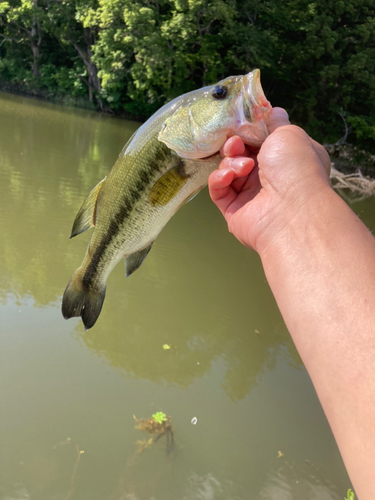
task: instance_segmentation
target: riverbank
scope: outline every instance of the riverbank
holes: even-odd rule
[[[365,151],[361,151],[349,144],[325,145],[330,156],[332,164],[331,175],[332,186],[348,201],[360,200],[371,197],[375,195],[375,156]]]
[[[45,91],[18,83],[12,82],[0,81],[0,91],[9,93],[11,94],[23,96],[48,102],[69,107],[97,111],[96,107],[85,99],[81,98],[74,98],[70,96],[59,95],[46,91]]]
[[[375,195],[375,156],[365,151],[362,151],[350,144],[343,144],[325,145],[326,148],[331,158],[333,170],[332,175],[333,184],[342,186],[347,191],[353,191],[355,196],[358,195],[370,196]],[[148,117],[140,116],[136,116],[126,112],[116,113],[108,109],[105,111],[98,110],[95,105],[82,98],[78,98],[64,95],[57,95],[53,93],[30,87],[26,87],[21,84],[0,81],[0,91],[23,96],[71,108],[82,109],[119,118],[144,123]]]
[[[99,110],[95,105],[84,98],[79,98],[68,95],[58,94],[51,92],[12,82],[0,81],[0,91],[39,100],[53,104],[64,106],[69,108],[86,110],[110,116],[115,116],[122,119],[143,123],[147,120],[146,116],[132,114],[126,111],[116,112],[107,108],[103,110]]]
[[[348,174],[360,171],[362,175],[375,178],[375,155],[359,149],[350,144],[346,144],[325,145],[335,167],[336,168],[345,174]]]

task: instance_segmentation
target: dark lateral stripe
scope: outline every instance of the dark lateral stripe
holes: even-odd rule
[[[149,164],[148,168],[139,172],[139,177],[135,185],[124,198],[122,204],[112,219],[107,232],[92,256],[91,261],[87,268],[82,280],[83,289],[89,289],[98,270],[99,264],[104,253],[107,248],[118,233],[125,220],[131,216],[134,206],[139,200],[144,192],[145,187],[149,185],[156,172],[161,170],[161,168],[165,162],[170,150],[163,143],[158,143],[164,147],[158,149],[153,162]]]

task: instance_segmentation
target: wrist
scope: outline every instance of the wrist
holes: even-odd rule
[[[255,248],[264,263],[274,260],[276,256],[282,257],[285,252],[289,252],[299,244],[306,245],[306,238],[315,239],[315,232],[320,232],[322,224],[329,216],[330,208],[335,201],[341,201],[340,197],[335,193],[327,180],[323,178],[318,178],[307,182],[301,186],[289,190],[284,197],[275,192],[272,197],[279,198],[276,202],[270,204],[271,208],[263,218],[263,226],[255,243]]]

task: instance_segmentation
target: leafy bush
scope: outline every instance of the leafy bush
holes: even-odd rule
[[[39,0],[35,4],[26,0],[0,1],[0,79],[43,90],[49,95],[62,95],[85,98],[100,109],[106,108],[145,117],[176,96],[233,74],[243,74],[258,66],[262,72],[262,83],[267,96],[273,104],[285,107],[294,121],[323,143],[334,143],[345,134],[343,115],[352,129],[347,140],[360,148],[375,153],[375,0],[282,0],[230,0],[148,0],[147,4],[139,0],[78,0],[59,2],[52,0]]]

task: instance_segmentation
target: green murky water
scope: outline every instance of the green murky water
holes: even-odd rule
[[[138,124],[63,108],[0,93],[0,471],[0,500],[336,500],[342,498],[350,484],[334,441],[310,381],[280,317],[256,254],[244,249],[226,230],[224,222],[205,191],[178,212],[161,234],[144,264],[130,279],[125,279],[123,265],[119,265],[110,276],[105,304],[95,328],[85,333],[79,319],[64,321],[60,311],[61,295],[72,272],[81,263],[90,234],[69,240],[71,226],[76,213],[87,193],[111,169],[116,157]],[[146,418],[161,410],[173,419],[175,448],[166,454],[166,436],[138,455],[136,441],[150,438],[134,427],[133,415]],[[370,228],[375,229],[374,200],[354,205]],[[164,351],[163,344],[171,344],[177,348]]]

